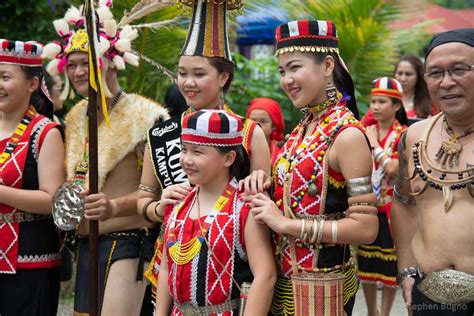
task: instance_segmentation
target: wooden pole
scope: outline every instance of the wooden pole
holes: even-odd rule
[[[88,98],[89,100],[87,113],[89,118],[89,123],[88,127],[89,135],[89,186],[90,194],[98,194],[98,134],[97,122],[98,100],[98,92],[92,86],[89,79],[89,89]],[[89,290],[90,316],[96,316],[100,315],[99,308],[98,257],[98,220],[90,220],[89,225]],[[93,1],[86,0],[85,9],[86,7],[86,22],[89,46],[92,60],[89,63],[89,73],[93,68],[97,84],[99,79],[97,75],[98,66],[96,53],[94,45],[94,34],[95,28],[93,16]]]

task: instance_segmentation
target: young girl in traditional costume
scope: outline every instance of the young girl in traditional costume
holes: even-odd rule
[[[270,305],[276,275],[273,259],[268,228],[256,222],[255,218],[249,214],[249,209],[239,197],[237,181],[249,174],[249,162],[242,144],[242,124],[240,118],[224,111],[202,110],[188,115],[184,118],[182,128],[182,147],[180,163],[188,178],[195,186],[183,200],[173,189],[164,189],[157,211],[158,215],[166,215],[167,226],[164,238],[165,242],[158,280],[157,299],[157,315],[167,315],[172,301],[174,305],[171,315],[237,315],[240,303],[240,288],[243,282],[252,282],[248,294],[244,315],[267,315]]]
[[[64,180],[64,147],[59,124],[52,121],[53,113],[53,106],[44,84],[41,55],[42,45],[31,42],[0,40],[0,224],[0,314],[24,316],[29,315],[55,315],[58,304],[59,290],[59,268],[61,261],[59,250],[59,237],[51,216],[52,200],[55,192]]]
[[[393,194],[393,182],[398,169],[398,155],[397,150],[400,137],[406,128],[407,118],[402,102],[403,93],[401,83],[392,78],[385,77],[375,80],[374,86],[371,92],[371,103],[370,108],[377,123],[367,128],[367,133],[373,152],[374,163],[372,181],[377,199],[377,203],[379,222],[379,230],[376,241],[369,245],[358,245],[358,256],[359,278],[363,283],[363,288],[366,300],[369,316],[377,316],[377,283],[383,285],[382,295],[381,316],[388,316],[394,301],[397,284],[396,279],[397,271],[396,252],[389,227],[390,219],[391,198]]]
[[[289,22],[278,27],[276,31],[278,61],[281,85],[295,106],[305,114],[281,149],[273,169],[272,179],[262,171],[255,172],[243,182],[246,192],[252,194],[249,198],[252,213],[258,221],[264,222],[275,232],[274,244],[279,272],[271,313],[278,315],[323,315],[323,311],[331,309],[331,315],[351,314],[358,286],[355,269],[348,244],[370,243],[375,239],[378,225],[377,212],[370,178],[372,166],[370,147],[359,122],[352,79],[339,54],[336,26],[331,21],[312,21],[303,20]],[[274,194],[271,199],[261,192],[271,187],[273,183]],[[331,291],[332,297],[322,294]],[[328,282],[316,282],[325,278]],[[310,285],[297,288],[304,283]],[[302,278],[310,278],[307,283]]]
[[[203,0],[179,0],[181,3],[192,6],[193,14],[189,29],[188,37],[183,48],[179,62],[177,84],[189,107],[185,114],[202,109],[222,109],[228,113],[232,113],[231,108],[225,103],[224,96],[230,87],[233,78],[235,66],[230,52],[227,33],[226,15],[228,10],[236,10],[242,8],[244,2],[240,0],[208,1]],[[146,218],[152,221],[159,221],[155,211],[159,203],[161,191],[170,186],[179,194],[187,194],[190,188],[186,174],[179,163],[182,116],[180,115],[154,126],[148,133],[147,153],[144,158],[143,169],[140,187],[140,199],[138,203],[138,212]],[[240,116],[242,127],[242,144],[249,156],[251,170],[270,170],[270,154],[263,130],[253,121]],[[155,255],[149,270],[144,275],[156,286],[161,250],[161,241],[159,238],[156,248]]]

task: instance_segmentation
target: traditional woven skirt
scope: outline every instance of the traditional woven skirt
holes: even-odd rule
[[[271,315],[286,316],[291,316],[295,314],[292,283],[290,279],[282,278],[278,277],[274,291],[274,295],[271,310]],[[355,301],[355,297],[358,289],[358,283],[356,275],[355,268],[351,267],[344,271],[345,280],[344,281],[344,311],[350,316],[352,313]]]
[[[386,286],[396,287],[397,285],[396,279],[397,269],[396,252],[392,238],[386,213],[380,211],[378,212],[379,224],[379,231],[376,239],[371,245],[359,245],[357,253],[358,255],[358,265],[359,271],[358,275],[361,282],[370,283],[380,283]]]

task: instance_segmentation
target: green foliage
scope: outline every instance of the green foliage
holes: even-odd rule
[[[431,0],[431,2],[449,8],[455,9],[459,9],[474,8],[474,0]]]
[[[33,40],[43,43],[49,42],[52,39],[57,37],[51,21],[62,17],[65,11],[66,5],[63,1],[51,1],[51,7],[47,0],[2,0],[0,3],[0,37],[12,40],[28,41]],[[53,5],[55,10],[52,9]]]
[[[239,114],[245,116],[248,105],[252,99],[260,97],[266,97],[271,98],[277,101],[282,109],[286,127],[286,132],[289,132],[301,118],[301,114],[292,104],[280,87],[276,58],[272,57],[253,60],[249,60],[238,54],[233,55],[237,66],[233,83],[229,95],[225,97],[234,111]]]

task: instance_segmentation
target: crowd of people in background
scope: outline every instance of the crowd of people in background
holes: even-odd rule
[[[118,80],[121,70],[139,63],[129,45],[140,35],[134,28],[116,23],[110,9],[111,1],[98,1],[98,25],[101,36],[100,64],[102,89],[98,97],[98,193],[89,192],[89,111],[90,45],[81,11],[73,8],[53,25],[62,39],[44,46],[34,42],[0,40],[0,279],[0,316],[56,315],[60,281],[70,279],[75,268],[74,315],[90,315],[89,221],[99,221],[99,308],[102,315],[352,315],[360,284],[370,316],[389,316],[399,287],[409,312],[415,315],[472,315],[474,311],[474,239],[472,235],[474,196],[474,29],[454,30],[436,35],[429,44],[423,61],[417,56],[400,56],[391,77],[374,78],[368,111],[361,117],[357,104],[354,81],[340,54],[337,26],[328,20],[301,20],[284,23],[275,30],[280,86],[303,116],[296,126],[285,126],[284,111],[278,102],[264,95],[250,101],[244,117],[234,113],[224,97],[232,85],[235,69],[227,36],[227,11],[241,9],[242,1],[179,0],[193,11],[186,41],[179,58],[177,80],[167,91],[163,106],[143,96],[123,91]],[[53,204],[60,204],[56,192],[65,182],[78,187],[83,217],[65,242],[51,215]],[[81,98],[63,118],[63,101],[76,95]],[[378,288],[382,294],[381,306],[377,305]],[[42,65],[47,58],[53,61],[44,69]],[[59,210],[66,214],[71,203]]]

